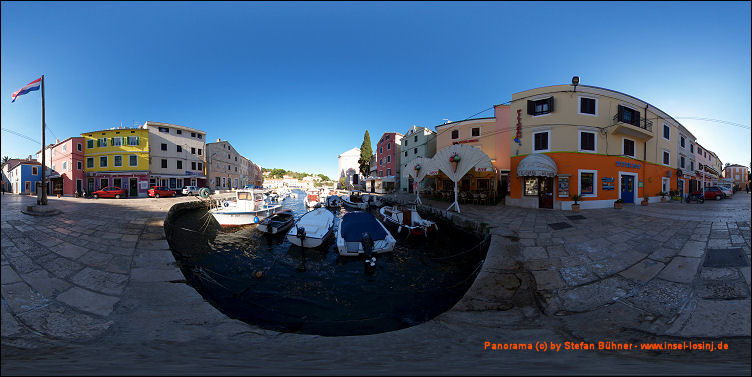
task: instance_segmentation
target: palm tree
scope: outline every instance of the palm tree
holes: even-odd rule
[[[9,158],[8,156],[3,156],[2,159],[2,164],[4,164],[8,162]]]

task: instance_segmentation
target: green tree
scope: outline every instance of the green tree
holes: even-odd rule
[[[3,156],[2,159],[2,164],[4,164],[8,162],[9,158],[8,156]]]
[[[363,141],[360,148],[360,159],[358,160],[360,173],[364,176],[368,176],[370,171],[370,166],[372,154],[373,153],[371,144],[370,135],[367,129],[365,132]]]
[[[286,173],[287,172],[283,169],[275,168],[271,170],[270,177],[273,178],[283,178],[283,177]]]
[[[331,181],[329,177],[323,174],[318,174],[316,175],[322,179],[322,181]]]

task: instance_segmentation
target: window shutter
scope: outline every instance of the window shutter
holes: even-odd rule
[[[623,106],[619,105],[618,104],[617,115],[617,120],[620,121],[623,119],[623,110],[624,110]]]
[[[140,137],[138,136],[136,136],[136,145],[140,145]]]
[[[636,111],[633,113],[635,114],[634,119],[634,125],[640,127],[640,113]]]
[[[125,145],[123,146],[127,145],[127,137],[123,136],[125,137],[122,137],[122,145]]]
[[[549,111],[550,112],[554,112],[554,98],[553,96],[548,99]]]
[[[531,115],[535,114],[534,113],[535,106],[533,101],[529,100],[527,102],[527,114]]]
[[[97,139],[97,147],[101,147],[101,139]]]

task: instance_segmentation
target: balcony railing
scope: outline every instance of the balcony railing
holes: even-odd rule
[[[629,124],[636,127],[641,128],[649,132],[652,132],[653,121],[646,119],[640,119],[640,121],[637,125],[632,122],[628,122],[623,120],[619,118],[619,114],[615,114],[613,118],[613,124],[616,124],[620,122],[622,123]]]

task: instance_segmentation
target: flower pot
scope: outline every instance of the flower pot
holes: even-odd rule
[[[623,203],[614,203],[614,208],[617,209],[621,209],[623,207]]]
[[[572,204],[572,211],[575,212],[579,212],[580,210],[580,204]]]
[[[665,197],[662,197],[661,200],[662,203],[667,201]]]
[[[647,206],[648,205],[648,201],[643,201],[645,200],[641,201],[641,205],[643,206]]]

